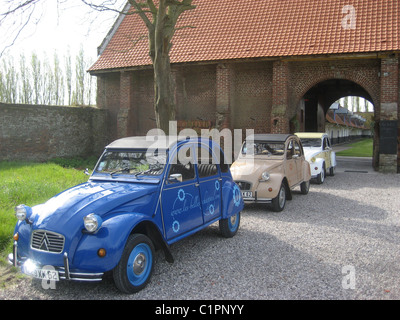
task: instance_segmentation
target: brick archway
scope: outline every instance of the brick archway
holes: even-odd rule
[[[290,64],[290,86],[291,90],[288,108],[288,113],[289,119],[296,114],[300,101],[306,94],[311,89],[321,83],[331,80],[343,80],[352,82],[365,90],[368,95],[368,99],[373,103],[375,112],[379,113],[380,97],[380,80],[379,76],[380,68],[380,64],[379,60],[363,59],[365,60],[352,60],[312,61],[294,62]],[[346,94],[346,96],[352,94]]]

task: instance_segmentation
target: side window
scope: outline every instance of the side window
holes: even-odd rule
[[[170,170],[168,176],[168,182],[171,183],[181,182],[191,180],[195,178],[194,159],[191,146],[182,146],[178,151],[170,165]]]
[[[294,154],[298,156],[301,156],[302,154],[300,146],[297,141],[294,141]]]
[[[292,141],[291,139],[288,143],[287,147],[286,156],[287,159],[292,159],[292,157],[294,153],[293,139]]]
[[[331,147],[329,138],[326,138],[326,141],[327,147],[331,148],[329,147]]]
[[[325,151],[328,146],[328,142],[326,138],[324,138],[323,141],[323,151],[324,149]]]
[[[213,158],[210,149],[205,147],[199,146],[196,150],[197,162],[198,168],[199,178],[202,178],[212,176],[217,174],[218,173],[218,169],[217,164],[213,163]]]

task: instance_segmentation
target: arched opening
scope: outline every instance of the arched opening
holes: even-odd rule
[[[341,99],[349,96],[358,97],[369,102],[368,104],[368,108],[374,110],[374,101],[368,92],[362,87],[356,83],[348,80],[340,79],[331,79],[318,83],[306,92],[301,101],[299,111],[297,117],[299,122],[298,126],[301,131],[310,132],[325,132],[325,127],[326,115],[333,104]]]
[[[374,118],[376,110],[374,105],[375,101],[367,90],[360,85],[352,81],[343,79],[329,79],[321,82],[315,85],[306,92],[300,101],[296,115],[291,122],[291,130],[295,131],[310,132],[324,132],[328,133],[332,144],[336,144],[374,135]]]

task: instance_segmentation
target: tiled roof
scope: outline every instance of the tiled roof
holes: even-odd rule
[[[177,31],[174,36],[170,55],[172,63],[210,61],[253,58],[356,53],[392,51],[400,51],[400,0],[239,0],[193,0],[197,8],[182,14],[177,26],[189,26]],[[135,14],[125,16],[110,40],[105,42],[106,46],[96,63],[91,67],[91,71],[123,68],[150,65],[151,61],[148,55],[147,29],[141,19]],[[343,24],[350,11],[342,11],[349,3],[355,8],[355,29],[344,28]]]
[[[362,129],[367,129],[364,124],[365,124],[363,121],[354,119],[347,117],[342,113],[336,113],[336,112],[332,110],[328,110],[328,111],[326,115],[326,121],[332,124],[333,124],[350,127]]]

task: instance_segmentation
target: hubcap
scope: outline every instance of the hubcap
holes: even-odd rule
[[[279,204],[281,208],[282,208],[285,202],[285,191],[283,186],[282,186],[279,193]]]
[[[140,253],[135,257],[135,259],[133,265],[133,271],[136,275],[140,275],[143,271],[145,267],[146,263],[146,258],[144,254]]]
[[[153,260],[152,256],[152,252],[149,246],[144,243],[140,243],[133,249],[128,259],[127,266],[127,275],[129,280],[132,285],[137,286],[141,285],[146,282],[151,272]]]

